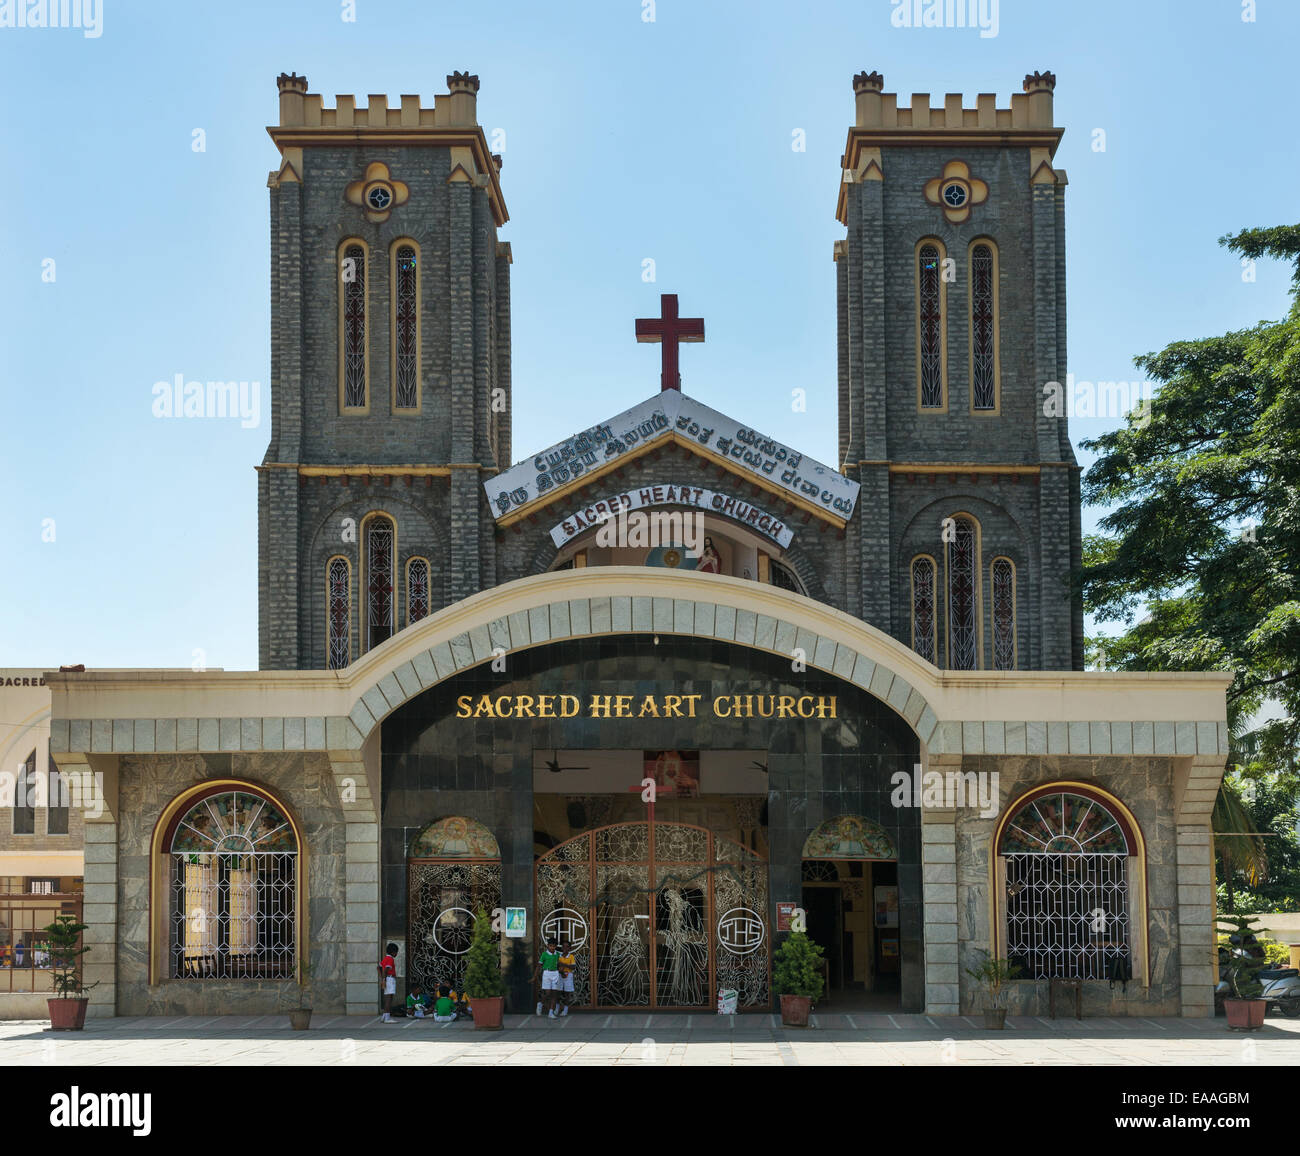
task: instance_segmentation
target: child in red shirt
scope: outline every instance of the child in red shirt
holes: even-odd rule
[[[392,1002],[396,992],[396,978],[395,955],[399,949],[397,943],[389,942],[384,949],[386,953],[380,962],[378,968],[383,986],[383,1023],[392,1023],[391,1010]]]

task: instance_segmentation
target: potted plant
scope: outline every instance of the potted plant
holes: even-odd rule
[[[501,974],[499,942],[493,932],[490,919],[481,907],[476,914],[471,943],[466,954],[465,991],[470,1000],[472,1014],[476,1029],[501,1029],[504,1005],[504,985]]]
[[[987,1029],[999,1030],[1005,1028],[1006,1009],[1003,1002],[1005,985],[1017,977],[1021,968],[1005,959],[994,957],[985,950],[983,960],[977,967],[965,969],[966,973],[986,990],[987,998],[983,1009],[984,1025]]]
[[[53,984],[58,996],[47,1000],[52,1030],[83,1030],[88,1000],[87,994],[98,983],[86,984],[82,982],[79,959],[91,949],[80,945],[81,935],[89,926],[79,922],[72,916],[64,914],[57,917],[55,921],[42,929],[48,937]]]
[[[311,977],[312,969],[309,963],[304,962],[300,968],[299,995],[299,1006],[295,1009],[291,1009],[289,1013],[292,1030],[299,1031],[308,1030],[312,1013],[312,1008],[306,1005],[311,991]]]
[[[1221,955],[1221,978],[1226,981],[1230,992],[1223,1000],[1229,1030],[1257,1030],[1263,1026],[1267,1002],[1258,998],[1264,987],[1257,977],[1258,972],[1267,966],[1266,954],[1256,943],[1258,917],[1251,915],[1220,916],[1220,922],[1230,925],[1229,946],[1225,955]]]
[[[790,1026],[808,1026],[812,1002],[823,993],[822,969],[823,950],[805,932],[792,932],[775,953],[773,979],[780,997],[782,1024]]]

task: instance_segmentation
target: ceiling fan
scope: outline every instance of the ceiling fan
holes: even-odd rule
[[[552,773],[559,773],[563,771],[589,769],[589,767],[583,766],[577,766],[563,767],[558,764],[558,750],[554,750],[553,753],[555,757],[551,760],[545,760],[545,765],[548,771]]]

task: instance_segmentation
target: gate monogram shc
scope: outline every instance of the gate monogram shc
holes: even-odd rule
[[[574,1006],[600,1008],[644,1007],[690,1009],[712,1007],[719,989],[736,990],[740,1008],[767,1007],[770,999],[767,861],[738,843],[702,828],[671,822],[635,822],[599,828],[563,842],[538,859],[535,880],[538,941],[551,936],[569,945],[576,957]]]

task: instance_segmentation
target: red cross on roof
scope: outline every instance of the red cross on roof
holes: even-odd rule
[[[676,294],[661,294],[661,317],[657,319],[635,319],[636,338],[639,343],[662,343],[662,362],[661,391],[672,389],[680,391],[681,383],[679,369],[678,345],[682,342],[701,342],[705,340],[703,318],[679,318],[678,313],[678,300]]]

